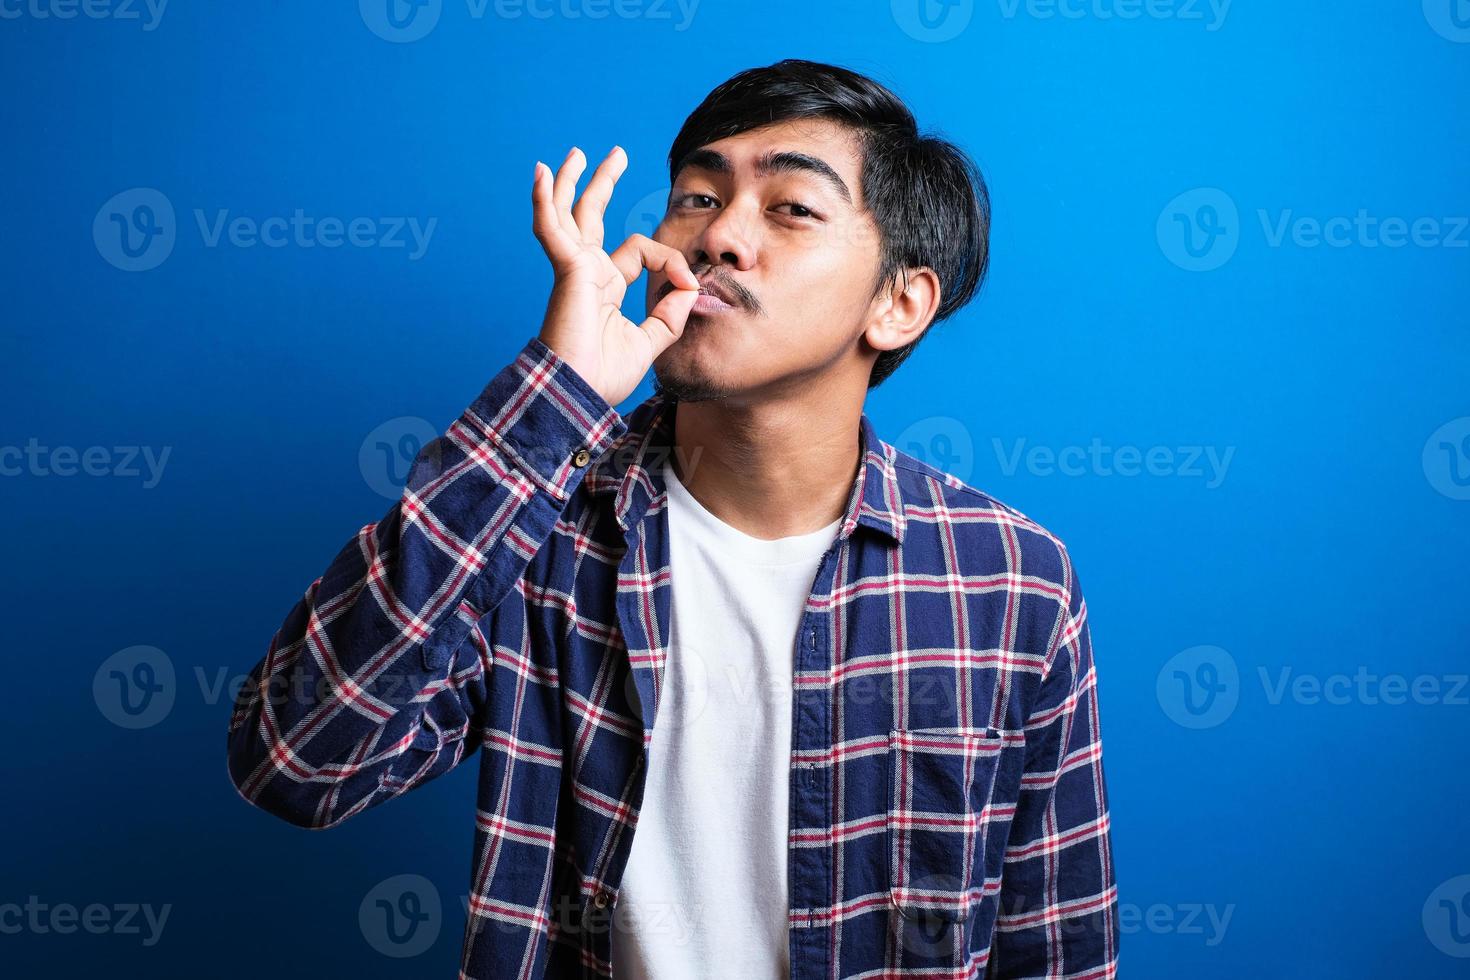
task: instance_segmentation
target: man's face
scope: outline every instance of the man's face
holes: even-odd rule
[[[684,254],[696,276],[730,296],[730,307],[704,310],[705,297],[694,307],[682,336],[653,363],[658,388],[686,401],[758,395],[780,384],[805,384],[830,371],[858,371],[865,386],[868,364],[859,358],[859,340],[870,311],[880,252],[878,231],[861,198],[861,153],[849,131],[835,121],[812,119],[775,124],[706,144],[676,176],[667,212],[652,237]],[[649,273],[648,308],[670,290],[667,275]]]

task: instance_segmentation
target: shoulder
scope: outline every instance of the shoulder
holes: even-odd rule
[[[1057,534],[1010,504],[980,488],[884,442],[885,452],[890,457],[904,506],[908,534],[914,534],[916,547],[951,539],[963,574],[975,568],[1020,575],[1027,581],[1048,583],[1061,593],[1057,598],[1066,606],[1075,584],[1068,548]]]

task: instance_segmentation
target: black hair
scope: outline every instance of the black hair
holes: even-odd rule
[[[942,295],[931,325],[949,317],[973,298],[987,271],[990,207],[987,185],[977,166],[961,149],[939,136],[919,134],[914,115],[890,89],[871,79],[841,66],[787,58],[772,65],[744,70],[714,88],[686,119],[668,152],[671,183],[690,153],[710,143],[763,126],[794,119],[818,117],[836,120],[854,129],[862,152],[861,196],[880,233],[880,267],[872,296],[876,298],[905,268],[927,266],[937,274]],[[878,354],[868,384],[871,389],[886,379],[930,331],[905,346]]]

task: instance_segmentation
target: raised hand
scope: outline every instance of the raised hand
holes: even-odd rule
[[[554,269],[554,283],[539,337],[610,404],[615,406],[634,390],[662,351],[680,338],[700,285],[681,252],[636,233],[610,255],[603,248],[603,215],[617,181],[626,168],[627,156],[616,145],[597,169],[573,208],[576,184],[587,163],[580,149],[573,147],[552,182],[550,168],[538,161],[533,182],[533,228]],[[644,268],[665,273],[674,285],[640,325],[623,316],[620,308],[628,287],[640,277]]]

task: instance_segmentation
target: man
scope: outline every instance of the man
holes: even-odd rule
[[[295,824],[324,829],[422,784],[480,751],[476,846],[461,966],[463,977],[818,978],[861,976],[1113,978],[1120,932],[1086,604],[1065,547],[1024,515],[880,440],[862,409],[866,392],[889,375],[928,330],[971,298],[986,272],[989,206],[982,177],[956,147],[918,132],[912,115],[886,87],[834,65],[786,61],[740,73],[714,90],[686,121],[669,154],[672,194],[659,229],[604,251],[602,216],[627,159],[615,146],[573,203],[586,160],[575,147],[555,175],[538,162],[533,183],[534,228],[556,275],[543,326],[447,431],[417,456],[400,501],[351,539],[288,616],[237,702],[229,731],[229,775],[246,800]],[[649,316],[639,324],[621,315],[624,292],[647,268]],[[658,386],[626,419],[615,410],[652,367]]]

